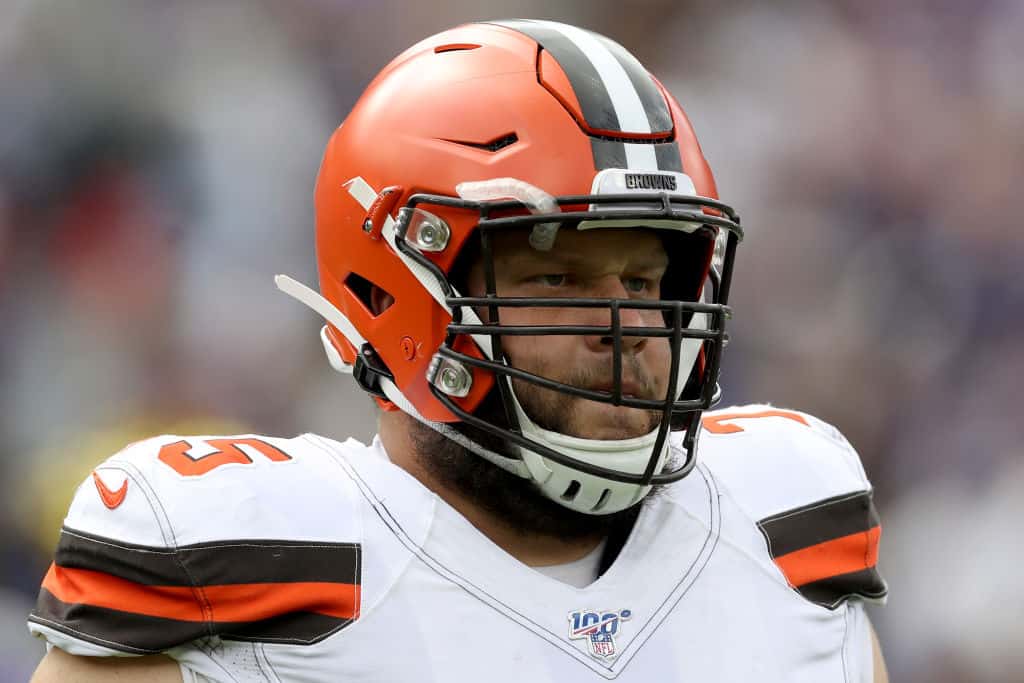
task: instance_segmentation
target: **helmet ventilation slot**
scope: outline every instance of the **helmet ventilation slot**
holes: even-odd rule
[[[573,480],[569,485],[561,496],[562,500],[571,501],[577,496],[581,488],[581,485],[579,481]]]
[[[482,45],[470,43],[452,43],[438,46],[434,48],[434,53],[439,54],[448,52],[465,51],[473,50],[481,47]]]
[[[611,489],[606,488],[603,491],[597,503],[593,507],[590,511],[596,512],[600,511],[607,503],[611,495]]]
[[[487,142],[479,142],[450,139],[445,139],[445,141],[464,146],[491,152],[497,152],[518,142],[519,138],[515,132],[510,132],[506,134],[495,138]]]
[[[356,273],[350,273],[344,283],[346,288],[352,296],[358,299],[372,317],[377,317],[386,311],[394,302],[394,298],[382,288]],[[374,295],[375,287],[377,291],[376,299]]]

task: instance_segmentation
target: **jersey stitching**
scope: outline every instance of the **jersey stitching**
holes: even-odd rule
[[[156,654],[162,651],[136,647],[90,634],[58,622],[33,614],[29,614],[28,621],[41,624],[64,634],[95,645],[104,645],[117,646],[110,648],[122,652],[128,651],[137,654]]]
[[[238,642],[282,644],[287,644],[312,645],[320,642],[354,622],[356,620],[352,618],[343,620],[336,626],[329,630],[308,639],[293,637],[287,637],[245,636],[237,634],[224,633],[218,634],[214,637],[227,641]]]
[[[141,491],[146,500],[151,512],[157,523],[164,544],[168,546],[176,546],[173,532],[166,511],[160,503],[151,485],[133,462],[113,460],[108,463],[115,466],[125,472],[126,476],[132,479]]]
[[[203,654],[228,677],[231,681],[238,682],[238,680],[228,668],[220,661],[215,657],[214,652],[215,647],[208,641],[194,641],[194,648]],[[211,639],[216,638],[216,636],[211,636]]]
[[[345,472],[353,481],[362,495],[403,546],[422,561],[429,568],[443,578],[458,586],[469,595],[494,610],[494,605],[480,597],[486,596],[498,604],[505,605],[513,613],[520,617],[523,621],[533,625],[537,630],[527,629],[580,662],[589,666],[590,662],[581,659],[582,655],[575,649],[566,649],[560,640],[551,640],[555,636],[528,617],[494,597],[465,578],[449,569],[434,558],[412,539],[388,508],[372,495],[372,490],[352,468],[341,459],[336,459]],[[610,667],[602,667],[606,672],[611,672]],[[444,573],[438,567],[444,568]]]
[[[266,638],[252,638],[228,633],[216,634],[213,625],[216,621],[211,603],[204,588],[186,566],[180,552],[180,548],[170,523],[170,519],[154,491],[153,498],[163,513],[167,524],[173,546],[173,553],[175,561],[190,583],[190,589],[206,619],[206,630],[209,637],[246,642],[287,642],[301,644],[311,644],[322,640],[337,632],[354,621],[354,619],[343,620],[335,627],[310,639],[292,637]],[[349,543],[327,544],[306,544],[266,545],[251,543],[215,543],[202,546],[206,548],[254,547],[324,548],[339,547],[350,547],[358,550],[358,544]],[[359,577],[359,557],[355,559],[357,582]],[[145,492],[146,487],[141,487],[152,508],[153,502]],[[149,486],[149,482],[139,473],[140,478]],[[124,464],[138,470],[131,462]]]
[[[312,444],[312,445],[325,453],[334,465],[340,468],[345,475],[351,481],[352,477],[347,471],[344,465],[340,462],[340,458],[327,443],[323,443],[321,438],[314,434],[305,434],[301,436]],[[396,573],[394,579],[385,587],[381,594],[386,594],[388,590],[399,582],[411,566],[415,554],[410,552],[406,561],[400,571]],[[372,613],[377,604],[367,606],[365,612],[360,604],[359,618],[363,618]],[[360,598],[363,598],[362,587],[360,583]],[[361,583],[361,562],[360,564],[360,581]],[[387,522],[382,519],[381,521],[387,526]],[[358,512],[362,517],[362,510]]]
[[[869,599],[879,599],[888,593],[887,587],[882,590],[870,593],[858,591],[847,592],[839,596],[833,601],[825,605],[808,600],[809,603],[834,611],[839,605],[849,601],[850,599],[858,597]],[[874,571],[877,575],[877,570],[873,568],[869,571]]]
[[[179,547],[173,527],[170,522],[170,517],[149,481],[145,478],[140,469],[132,463],[122,461],[123,466],[134,469],[142,483],[138,484],[157,519],[166,523],[168,532],[171,536],[170,543],[173,547],[175,564],[179,567],[189,582],[192,594],[206,619],[206,629],[209,636],[215,636],[213,625],[214,621],[212,607],[206,594],[202,587],[197,585],[195,578],[186,566],[179,552]],[[158,506],[163,516],[162,520],[154,508],[154,503]],[[165,535],[165,544],[167,539]]]
[[[157,550],[141,551],[159,554],[170,554],[174,556],[175,562],[189,581],[191,585],[192,592],[204,614],[208,614],[203,604],[195,594],[194,580],[180,560],[177,551],[177,543],[166,512],[148,481],[134,463],[118,460],[113,460],[108,463],[115,468],[120,468],[126,475],[134,481],[144,497],[156,521],[164,543],[174,546],[164,553]],[[161,651],[137,647],[85,633],[66,625],[64,629],[83,636],[82,641],[94,638],[98,641],[130,649],[137,652],[153,653]],[[97,541],[115,547],[124,547],[108,541]],[[84,537],[69,530],[64,531],[78,538]],[[206,629],[211,630],[211,626],[208,621]],[[49,620],[44,620],[50,623],[56,623]]]
[[[356,611],[354,616],[336,629],[331,630],[332,635],[355,621],[357,617],[362,615],[362,549],[358,543],[342,545],[356,549],[353,574],[355,575],[355,584],[358,588],[359,596],[359,603],[355,607]],[[326,449],[322,444],[316,443],[312,443],[326,453],[333,463],[337,464],[334,454],[330,449]],[[362,519],[362,510],[356,510],[359,517],[359,536],[361,539]]]
[[[163,549],[152,547],[141,547],[117,544],[113,539],[86,534],[78,533],[71,527],[64,527],[62,533],[95,543],[133,552],[147,553],[161,555],[173,555],[175,551],[171,548]]]
[[[201,549],[214,549],[240,547],[263,548],[278,548],[293,549],[297,548],[308,549],[335,549],[339,548],[360,549],[360,543],[345,542],[329,543],[309,543],[267,544],[256,542],[231,542],[229,543],[217,543],[203,544]],[[193,550],[192,546],[184,546],[183,550]]]
[[[630,652],[621,666],[619,673],[623,672],[625,667],[655,633],[661,625],[669,616],[685,595],[696,583],[709,563],[717,547],[721,532],[720,502],[718,490],[713,480],[709,478],[705,467],[701,465],[696,469],[703,475],[708,495],[709,517],[709,533],[702,547],[693,562],[673,589],[654,612],[655,615],[664,607],[679,588],[685,583],[687,578],[697,563],[703,561],[693,578],[679,594],[657,622],[653,623],[654,617],[643,626],[641,632],[646,632],[646,636],[632,648],[636,640],[632,641],[627,648]],[[713,544],[705,555],[704,551],[709,541]]]
[[[362,494],[403,545],[416,555],[428,558],[431,562],[423,562],[431,570],[457,585],[470,595],[494,610],[494,605],[474,594],[474,590],[498,604],[502,605],[522,619],[521,625],[525,622],[534,626],[536,630],[528,629],[575,660],[609,679],[617,678],[643,645],[657,629],[651,629],[645,639],[634,648],[635,638],[623,651],[624,656],[628,650],[630,655],[619,657],[613,665],[607,665],[587,659],[575,648],[567,648],[563,640],[519,611],[474,584],[436,559],[415,543],[383,502],[374,496],[370,487],[348,463],[339,458],[335,458],[355,483]],[[645,631],[672,596],[686,580],[695,565],[703,558],[704,563],[684,590],[673,603],[673,607],[665,611],[658,623],[662,623],[682,597],[696,581],[706,566],[717,545],[717,536],[711,550],[705,558],[704,551],[712,535],[710,530],[704,544],[691,565],[642,627],[639,632]],[[381,508],[385,511],[394,526],[384,519]],[[710,483],[705,476],[705,482],[710,494]],[[439,567],[446,571],[441,572]]]
[[[780,583],[788,590],[790,586],[775,563],[769,557],[767,563],[744,545],[733,540],[728,535],[724,535],[719,531],[719,541],[745,557],[752,562],[755,567],[776,583]],[[751,525],[756,527],[756,524],[735,500],[727,488],[722,489],[719,479],[708,468],[707,475],[714,484],[716,491],[719,491],[719,501],[724,497],[728,497],[745,518]],[[761,537],[767,539],[762,532]]]
[[[722,495],[728,496],[737,510],[741,512],[747,521],[759,531],[766,544],[768,552],[768,562],[766,563],[746,549],[726,538],[726,542],[729,546],[741,552],[749,558],[776,582],[781,584],[788,589],[792,589],[784,574],[772,558],[772,552],[771,541],[760,525],[735,498],[729,488],[724,487]],[[718,480],[708,468],[709,475],[718,489]]]
[[[265,643],[254,643],[254,648],[258,647],[260,657],[270,671],[274,678],[273,683],[282,683],[283,680],[276,670],[265,650]]]
[[[843,640],[840,651],[844,678],[844,683],[849,683],[849,666],[846,655],[850,627],[851,611],[847,608],[845,612]]]
[[[134,552],[171,555],[182,549],[187,550],[192,550],[194,546],[180,546],[178,550],[171,548],[166,549],[129,544],[125,545],[117,543],[115,539],[82,533],[77,533],[70,527],[65,527],[61,532],[92,542]],[[275,544],[235,542],[229,543],[217,543],[203,544],[201,549],[243,547],[266,548],[284,548],[289,549],[296,548],[329,549],[341,547],[346,548],[359,548],[359,544],[347,542],[329,543],[301,543]]]
[[[249,644],[253,658],[256,663],[257,667],[262,678],[266,683],[273,683],[265,670],[257,648],[257,643],[254,642]]]

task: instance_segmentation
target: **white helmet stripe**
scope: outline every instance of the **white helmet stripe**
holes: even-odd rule
[[[607,92],[623,132],[638,133],[650,133],[651,129],[647,113],[640,96],[626,71],[620,62],[596,36],[576,27],[555,22],[537,22],[561,33],[581,51],[597,72]],[[654,147],[650,144],[634,144],[626,143],[625,148],[627,168],[639,170],[659,170]]]

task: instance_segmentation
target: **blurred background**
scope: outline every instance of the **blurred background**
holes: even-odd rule
[[[739,208],[749,234],[740,251],[732,298],[736,314],[723,380],[727,405],[761,400],[809,411],[841,427],[863,456],[884,521],[881,569],[891,585],[890,606],[872,611],[895,682],[1024,682],[1024,545],[1019,527],[1024,515],[1024,276],[1020,181],[1024,176],[1024,4],[1015,0],[790,2],[590,0],[451,0],[434,3],[352,0],[96,0],[90,1],[0,0],[0,683],[26,680],[44,650],[23,626],[74,487],[100,459],[153,432],[371,435],[374,415],[368,400],[324,362],[315,317],[274,289],[271,277],[280,271],[314,283],[312,188],[324,143],[374,74],[403,49],[431,33],[468,20],[521,16],[569,21],[608,35],[630,48],[682,102],[697,130],[725,200]]]

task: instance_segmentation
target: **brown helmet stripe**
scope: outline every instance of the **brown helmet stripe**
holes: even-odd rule
[[[617,168],[656,171],[682,171],[680,151],[674,139],[665,140],[675,132],[672,115],[664,96],[652,77],[636,59],[620,45],[598,34],[555,22],[523,20],[519,19],[492,22],[498,25],[520,32],[534,40],[553,57],[565,74],[580,105],[581,112],[592,141],[595,169]],[[657,136],[661,138],[647,139],[641,136]]]

